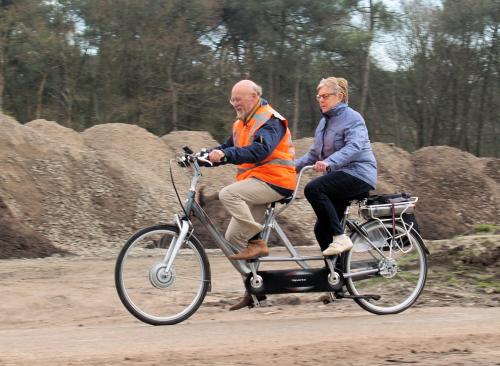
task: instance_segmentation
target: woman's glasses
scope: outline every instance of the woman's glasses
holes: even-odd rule
[[[317,102],[318,101],[319,101],[323,99],[327,99],[331,96],[336,95],[336,93],[326,93],[324,94],[320,94],[316,95]]]

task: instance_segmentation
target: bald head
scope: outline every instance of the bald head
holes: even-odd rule
[[[230,101],[237,114],[237,118],[244,120],[248,117],[250,113],[258,103],[262,94],[262,88],[254,82],[250,80],[241,80],[234,85],[232,89],[231,97]]]
[[[233,95],[235,92],[247,94],[255,93],[259,98],[262,94],[262,88],[254,82],[252,80],[244,79],[245,80],[241,80],[234,85],[232,91]]]

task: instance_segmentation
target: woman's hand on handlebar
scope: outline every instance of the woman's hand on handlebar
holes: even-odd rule
[[[313,169],[317,172],[325,172],[330,171],[328,163],[327,163],[323,161],[318,161],[313,165]]]

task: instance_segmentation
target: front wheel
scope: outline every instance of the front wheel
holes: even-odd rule
[[[352,236],[353,248],[345,255],[344,268],[347,275],[346,284],[348,290],[351,295],[376,295],[380,296],[379,300],[359,298],[354,300],[364,309],[378,315],[399,313],[410,307],[418,298],[424,287],[427,274],[427,261],[426,250],[421,238],[413,230],[409,230],[401,223],[397,223],[393,229],[392,220],[382,222],[375,220],[365,223],[362,227],[363,231],[383,255],[382,255],[357,232]]]
[[[115,268],[115,284],[120,299],[129,312],[141,321],[154,325],[170,325],[178,323],[188,318],[199,308],[205,297],[210,281],[210,271],[208,259],[203,248],[194,236],[185,241],[178,252],[172,267],[166,272],[167,255],[168,249],[175,243],[179,233],[178,227],[171,225],[158,225],[141,230],[133,235],[125,244],[118,256]]]

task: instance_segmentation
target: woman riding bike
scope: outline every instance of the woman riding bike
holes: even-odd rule
[[[364,119],[360,114],[348,106],[348,83],[344,78],[329,77],[320,81],[318,85],[316,98],[322,113],[322,117],[315,132],[314,142],[309,151],[303,156],[295,161],[297,171],[308,165],[314,164],[314,171],[326,173],[307,184],[304,190],[305,195],[316,213],[317,219],[314,230],[316,238],[325,256],[335,255],[351,249],[353,244],[348,236],[344,234],[343,228],[340,224],[349,201],[375,188],[377,177],[377,165],[371,147]]]

